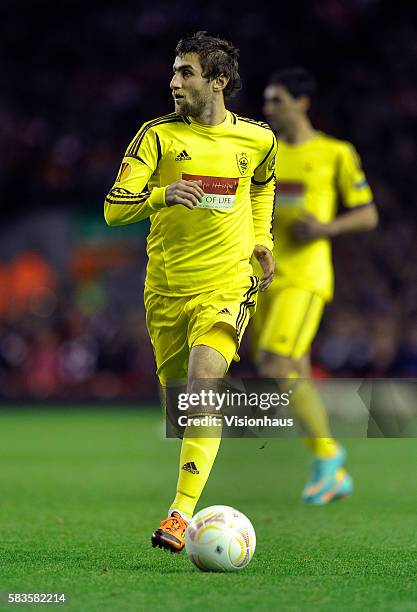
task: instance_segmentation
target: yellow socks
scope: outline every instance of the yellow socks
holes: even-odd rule
[[[307,379],[301,379],[294,385],[291,403],[293,411],[307,435],[310,436],[305,439],[307,445],[315,456],[321,459],[329,458],[335,455],[338,449],[338,444],[332,437],[329,426],[328,418],[324,404],[314,384]],[[299,376],[294,374],[290,378],[295,378]]]
[[[187,427],[182,444],[180,458],[180,465],[176,496],[171,507],[170,512],[175,511],[179,512],[185,519],[190,519],[193,515],[195,507],[201,495],[210,473],[213,465],[220,445],[221,437],[221,428],[219,428],[218,437],[206,438],[191,437],[186,437],[189,432]]]
[[[339,447],[335,439],[331,438],[305,438],[305,442],[315,456],[320,459],[327,459],[335,456],[337,452]]]

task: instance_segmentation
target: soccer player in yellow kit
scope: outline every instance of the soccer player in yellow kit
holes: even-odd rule
[[[110,226],[131,223],[150,217],[151,227],[147,242],[148,263],[144,296],[148,329],[154,349],[158,377],[163,388],[186,377],[189,391],[202,379],[221,379],[237,352],[244,331],[256,305],[258,289],[265,290],[271,282],[274,273],[272,221],[274,199],[276,139],[269,125],[240,117],[226,109],[224,100],[240,88],[238,68],[238,50],[228,42],[199,32],[178,42],[170,87],[175,103],[175,112],[144,124],[129,145],[115,183],[105,199],[105,219]],[[152,536],[152,545],[176,551],[183,549],[185,530],[208,478],[220,444],[220,437],[204,437],[204,430],[187,428],[183,437],[176,495],[166,517]],[[250,262],[253,253],[261,265],[263,273],[260,284]],[[201,414],[201,407],[195,407],[195,414]]]
[[[307,114],[315,91],[315,78],[302,68],[293,68],[274,74],[264,92],[264,113],[268,122],[280,138],[277,160],[277,204],[274,229],[275,239],[276,276],[268,292],[260,297],[254,325],[257,348],[256,361],[259,375],[270,378],[302,378],[294,388],[292,406],[308,438],[307,442],[314,456],[313,473],[302,494],[304,502],[319,505],[347,496],[352,490],[352,479],[344,467],[346,452],[331,436],[325,409],[314,386],[306,380],[310,377],[310,347],[319,326],[325,304],[333,298],[333,270],[331,256],[331,239],[341,234],[369,230],[376,226],[378,217],[372,194],[361,166],[359,156],[352,145],[315,130]],[[344,206],[345,212],[337,214],[338,202]]]

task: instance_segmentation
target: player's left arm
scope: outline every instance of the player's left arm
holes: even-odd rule
[[[255,168],[251,183],[250,193],[255,237],[255,242],[254,255],[261,265],[263,272],[260,288],[263,291],[268,288],[273,279],[275,264],[273,256],[273,223],[275,192],[275,159],[277,151],[277,143],[275,137],[271,130],[270,137],[267,142],[268,147],[260,164]]]
[[[344,206],[348,211],[338,215],[335,219],[327,223],[322,223],[313,216],[306,213],[304,217],[295,223],[293,229],[295,238],[301,241],[310,240],[325,237],[334,237],[341,234],[373,230],[378,225],[378,212],[373,200],[373,195],[361,166],[361,162],[358,154],[352,145],[344,143],[338,159],[338,166],[336,180],[338,189]]]

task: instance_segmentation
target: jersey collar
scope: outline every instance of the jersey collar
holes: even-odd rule
[[[229,127],[234,122],[232,113],[226,109],[226,116],[223,122],[214,126],[210,125],[206,125],[196,122],[194,118],[190,117],[184,117],[185,120],[193,129],[207,133],[218,133],[223,131],[224,129]]]

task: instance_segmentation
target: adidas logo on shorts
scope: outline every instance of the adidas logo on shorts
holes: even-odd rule
[[[180,153],[180,154],[176,156],[175,161],[182,161],[191,160],[191,158],[185,149]]]
[[[196,462],[190,461],[192,462],[185,463],[182,467],[182,469],[189,472],[193,474],[198,474],[200,473],[195,463]]]
[[[224,308],[217,313],[218,314],[226,314],[231,316],[231,315],[230,311],[226,308]]]

